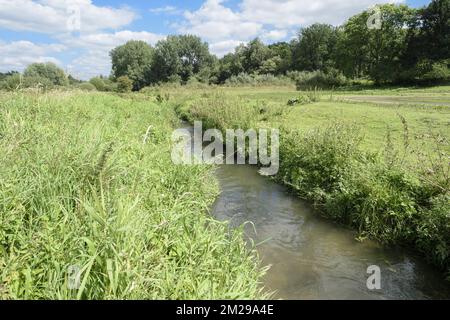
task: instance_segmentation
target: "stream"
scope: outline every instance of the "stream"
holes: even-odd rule
[[[252,240],[256,244],[261,243],[256,248],[264,265],[271,266],[264,279],[264,286],[271,292],[275,292],[274,298],[279,299],[450,299],[450,287],[439,271],[428,265],[421,259],[403,249],[387,249],[372,241],[356,242],[354,232],[323,218],[306,203],[287,191],[287,188],[259,175],[256,168],[248,165],[222,165],[216,171],[216,176],[220,183],[221,193],[213,207],[212,214],[216,219],[230,221],[231,226],[237,227],[247,222],[245,229],[247,240]],[[381,290],[368,290],[366,283],[369,276],[366,269],[373,264],[379,266],[381,271]]]
[[[255,244],[263,266],[271,266],[263,280],[264,287],[277,299],[351,299],[450,299],[450,285],[441,272],[428,264],[420,257],[404,248],[385,248],[373,240],[357,241],[355,232],[322,217],[310,205],[293,194],[284,186],[278,184],[266,177],[261,176],[255,166],[245,165],[221,165],[214,171],[220,186],[221,193],[212,207],[211,214],[220,221],[229,221],[231,228],[245,224],[245,237],[249,244]],[[381,289],[369,290],[367,284],[369,266],[378,266],[381,273]],[[185,123],[183,127],[190,131],[189,136],[193,135],[193,128]],[[192,150],[193,146],[189,143],[184,146]]]

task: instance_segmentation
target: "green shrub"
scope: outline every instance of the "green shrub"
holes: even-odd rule
[[[332,88],[345,86],[349,84],[348,80],[343,74],[336,70],[331,70],[327,73],[321,71],[307,72],[293,72],[289,73],[290,77],[295,80],[296,84],[298,90],[310,90],[315,88],[328,89]]]
[[[275,76],[271,74],[267,74],[257,75],[259,74],[252,75],[245,73],[241,73],[236,76],[232,76],[225,81],[225,85],[230,87],[237,86],[287,86],[294,85],[294,82],[289,78],[285,76]]]
[[[35,76],[29,76],[25,77],[18,73],[7,77],[0,83],[0,89],[11,91],[20,89],[31,88],[36,88],[46,90],[53,88],[55,86],[46,78]]]
[[[76,87],[78,88],[85,91],[95,91],[97,90],[95,86],[91,83],[87,82],[85,82],[80,84]]]
[[[131,92],[131,91],[133,87],[133,83],[131,79],[127,76],[122,76],[118,78],[117,79],[117,91],[122,93]]]
[[[412,246],[419,250],[432,262],[450,274],[450,196],[448,176],[442,177],[442,172],[436,172],[437,177],[423,179],[404,166],[400,158],[391,159],[388,163],[380,157],[373,157],[361,151],[358,146],[359,140],[357,131],[346,126],[334,125],[328,128],[314,130],[307,133],[285,132],[281,135],[280,156],[280,170],[276,179],[297,191],[300,196],[314,202],[319,210],[329,218],[351,226],[359,231],[361,236],[376,239],[386,244],[402,244]]]
[[[54,85],[61,86],[65,86],[69,84],[68,79],[64,71],[53,63],[49,62],[47,63],[34,63],[30,65],[25,69],[23,73],[24,77],[36,78],[40,78],[40,79],[44,78]]]

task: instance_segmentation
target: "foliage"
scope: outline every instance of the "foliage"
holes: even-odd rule
[[[112,74],[117,79],[123,76],[126,76],[132,80],[134,90],[138,90],[147,84],[146,74],[151,67],[153,62],[153,50],[150,45],[143,41],[128,41],[127,43],[114,49],[110,53],[112,64]]]
[[[328,72],[330,73],[325,73],[321,71],[292,73],[289,75],[296,80],[297,90],[309,90],[317,88],[331,88],[345,86],[349,83],[346,77],[338,71],[333,69]]]
[[[333,57],[337,41],[336,29],[330,25],[322,24],[314,24],[306,28],[300,30],[298,44],[294,49],[294,63],[293,68],[297,70],[314,71],[324,71],[334,66]]]
[[[54,63],[49,62],[47,63],[34,63],[28,66],[23,73],[24,78],[47,79],[51,84],[59,86],[64,86],[68,84],[68,80],[63,70],[56,66]]]
[[[84,82],[79,84],[78,83],[77,88],[78,88],[84,91],[95,91],[97,90],[96,86],[89,82]]]
[[[48,79],[43,77],[37,76],[27,76],[25,77],[18,73],[14,73],[3,80],[0,84],[0,88],[7,91],[11,91],[28,88],[36,88],[46,90],[50,89],[54,87],[53,83]]]
[[[179,35],[175,36],[168,36],[165,40],[161,40],[156,44],[155,51],[154,63],[148,75],[149,83],[154,83],[170,81],[174,81],[174,76],[183,82],[187,82],[191,77],[199,74],[207,68],[211,68],[214,60],[209,51],[207,43],[202,42],[200,38],[192,35]]]
[[[126,76],[122,76],[118,78],[117,79],[117,91],[123,93],[129,92],[131,91],[133,87],[133,83],[131,79]]]
[[[95,77],[89,80],[90,83],[94,85],[97,90],[100,91],[108,92],[117,91],[117,84],[114,83],[114,82],[107,78],[100,76],[99,77]]]

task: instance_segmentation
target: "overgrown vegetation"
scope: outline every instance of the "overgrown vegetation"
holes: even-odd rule
[[[232,231],[227,226],[208,217],[207,211],[217,193],[217,187],[210,176],[210,168],[201,166],[174,166],[170,158],[172,127],[177,121],[172,109],[166,106],[99,93],[54,92],[49,94],[16,92],[0,94],[0,236],[0,299],[247,299],[264,298],[258,283],[262,273],[255,253],[246,247],[240,230]],[[70,290],[68,286],[70,266],[79,266],[81,273],[79,289]]]

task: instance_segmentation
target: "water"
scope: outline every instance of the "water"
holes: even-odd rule
[[[276,291],[274,298],[290,299],[450,299],[450,286],[444,281],[440,272],[429,266],[421,259],[402,249],[385,249],[373,241],[359,242],[355,240],[355,233],[320,217],[310,206],[293,195],[288,193],[285,187],[279,185],[259,175],[255,167],[238,165],[225,165],[218,168],[216,174],[221,186],[221,194],[214,205],[212,213],[217,219],[230,221],[232,226],[237,226],[247,222],[253,222],[246,225],[246,236],[259,244],[257,248],[263,264],[272,265],[264,280],[265,287],[270,291]],[[367,267],[375,264],[381,268],[381,290],[369,290],[366,284],[368,276]]]

